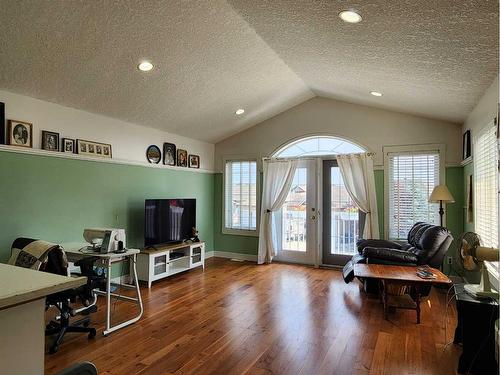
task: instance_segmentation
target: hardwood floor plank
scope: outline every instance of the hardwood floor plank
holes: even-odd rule
[[[380,298],[364,294],[357,282],[345,284],[339,271],[286,264],[275,264],[259,266],[249,262],[235,262],[219,259],[209,259],[205,270],[197,269],[154,283],[151,289],[141,288],[145,310],[143,318],[137,323],[107,337],[100,334],[93,340],[88,340],[84,334],[68,334],[57,354],[46,356],[46,374],[52,374],[77,362],[87,360],[93,362],[102,374],[184,374],[299,374],[303,375],[330,374],[440,374],[454,374],[461,348],[452,345],[443,350],[447,341],[451,340],[456,321],[456,311],[452,305],[448,312],[448,338],[444,337],[446,295],[433,290],[428,301],[422,302],[422,325],[415,324],[415,312],[398,310],[389,314],[389,320],[384,320]],[[128,304],[119,301],[114,304],[115,320],[125,319],[133,313]],[[102,331],[105,321],[104,308],[99,308],[98,313],[92,315],[93,326]]]

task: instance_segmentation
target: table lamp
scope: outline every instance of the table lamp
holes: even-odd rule
[[[440,203],[439,213],[440,217],[440,226],[443,226],[443,216],[444,214],[443,203],[453,203],[455,202],[454,198],[448,189],[446,185],[437,185],[433,190],[429,198],[429,202],[436,203]]]

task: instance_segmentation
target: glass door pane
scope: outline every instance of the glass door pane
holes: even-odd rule
[[[365,214],[359,211],[346,190],[340,170],[335,160],[327,160],[323,162],[323,264],[344,265],[357,251],[356,246],[356,242],[359,238],[364,222]]]
[[[356,251],[356,244],[359,234],[359,210],[353,202],[344,186],[344,182],[338,167],[330,167],[331,182],[330,183],[331,198],[330,211],[331,222],[330,243],[330,254],[354,255]]]
[[[276,259],[281,261],[308,264],[314,264],[314,260],[317,252],[317,220],[316,165],[315,160],[301,160],[294,175],[293,181],[282,209],[277,212],[273,215],[273,226],[275,233],[274,239],[275,239],[277,254]]]
[[[281,211],[282,220],[281,223],[281,235],[282,249],[284,250],[305,252],[307,247],[307,227],[306,223],[307,211],[307,168],[297,168],[292,185]]]

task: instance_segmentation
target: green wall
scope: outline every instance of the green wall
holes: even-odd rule
[[[222,198],[223,174],[216,174],[214,182],[215,230],[214,236],[215,248],[218,251],[224,251],[256,255],[258,246],[258,238],[254,237],[222,234]],[[448,167],[446,170],[446,183],[457,202],[446,206],[447,218],[447,225],[455,238],[458,238],[463,229],[463,202],[464,200],[463,167]],[[380,233],[382,239],[384,236],[384,170],[375,170],[375,180],[377,199]],[[453,243],[451,251],[454,251],[455,245]],[[447,264],[444,271],[448,271]],[[450,257],[454,254],[450,252]]]
[[[9,258],[11,242],[17,237],[21,236],[39,238],[55,242],[83,241],[83,229],[87,227],[111,227],[126,228],[128,247],[143,247],[144,203],[145,198],[197,198],[197,226],[200,232],[200,237],[207,242],[207,251],[214,250],[213,198],[214,194],[214,179],[213,174],[157,168],[60,158],[30,154],[0,152],[0,261],[4,262]]]
[[[222,234],[223,216],[222,208],[223,206],[222,202],[223,196],[223,173],[216,173],[214,179],[214,213],[215,211],[214,220],[214,237],[215,251],[231,252],[256,255],[258,246],[258,237]]]

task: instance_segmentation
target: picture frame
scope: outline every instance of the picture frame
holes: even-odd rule
[[[471,130],[468,130],[464,132],[463,137],[463,144],[462,159],[463,161],[467,161],[471,159],[472,157],[472,145],[471,134]]]
[[[156,164],[157,164],[162,160],[162,156],[161,151],[159,147],[155,145],[150,145],[147,149],[146,153],[146,157],[149,163]]]
[[[188,154],[186,150],[181,149],[177,149],[177,166],[182,167],[187,167],[187,158]]]
[[[175,166],[176,164],[177,158],[177,154],[176,145],[172,143],[164,143],[163,146],[163,164],[166,165]]]
[[[78,139],[76,141],[76,153],[80,155],[97,157],[106,158],[112,158],[112,148],[111,144],[107,144],[98,142]]]
[[[199,169],[200,167],[200,157],[197,155],[190,154],[188,158],[188,164],[189,168],[194,168]]]
[[[0,144],[5,144],[6,142],[6,131],[5,112],[5,103],[1,102],[0,102]]]
[[[466,178],[467,185],[466,190],[466,222],[470,224],[474,223],[474,212],[473,183],[473,175],[469,173]]]
[[[61,147],[61,151],[64,153],[75,153],[75,140],[70,138],[62,138]]]
[[[33,124],[27,122],[15,120],[8,120],[7,133],[7,144],[13,146],[31,148],[33,147]]]
[[[59,148],[60,142],[60,137],[59,133],[54,132],[50,131],[42,130],[41,146],[42,150],[51,151],[57,151],[57,152],[61,149]]]

